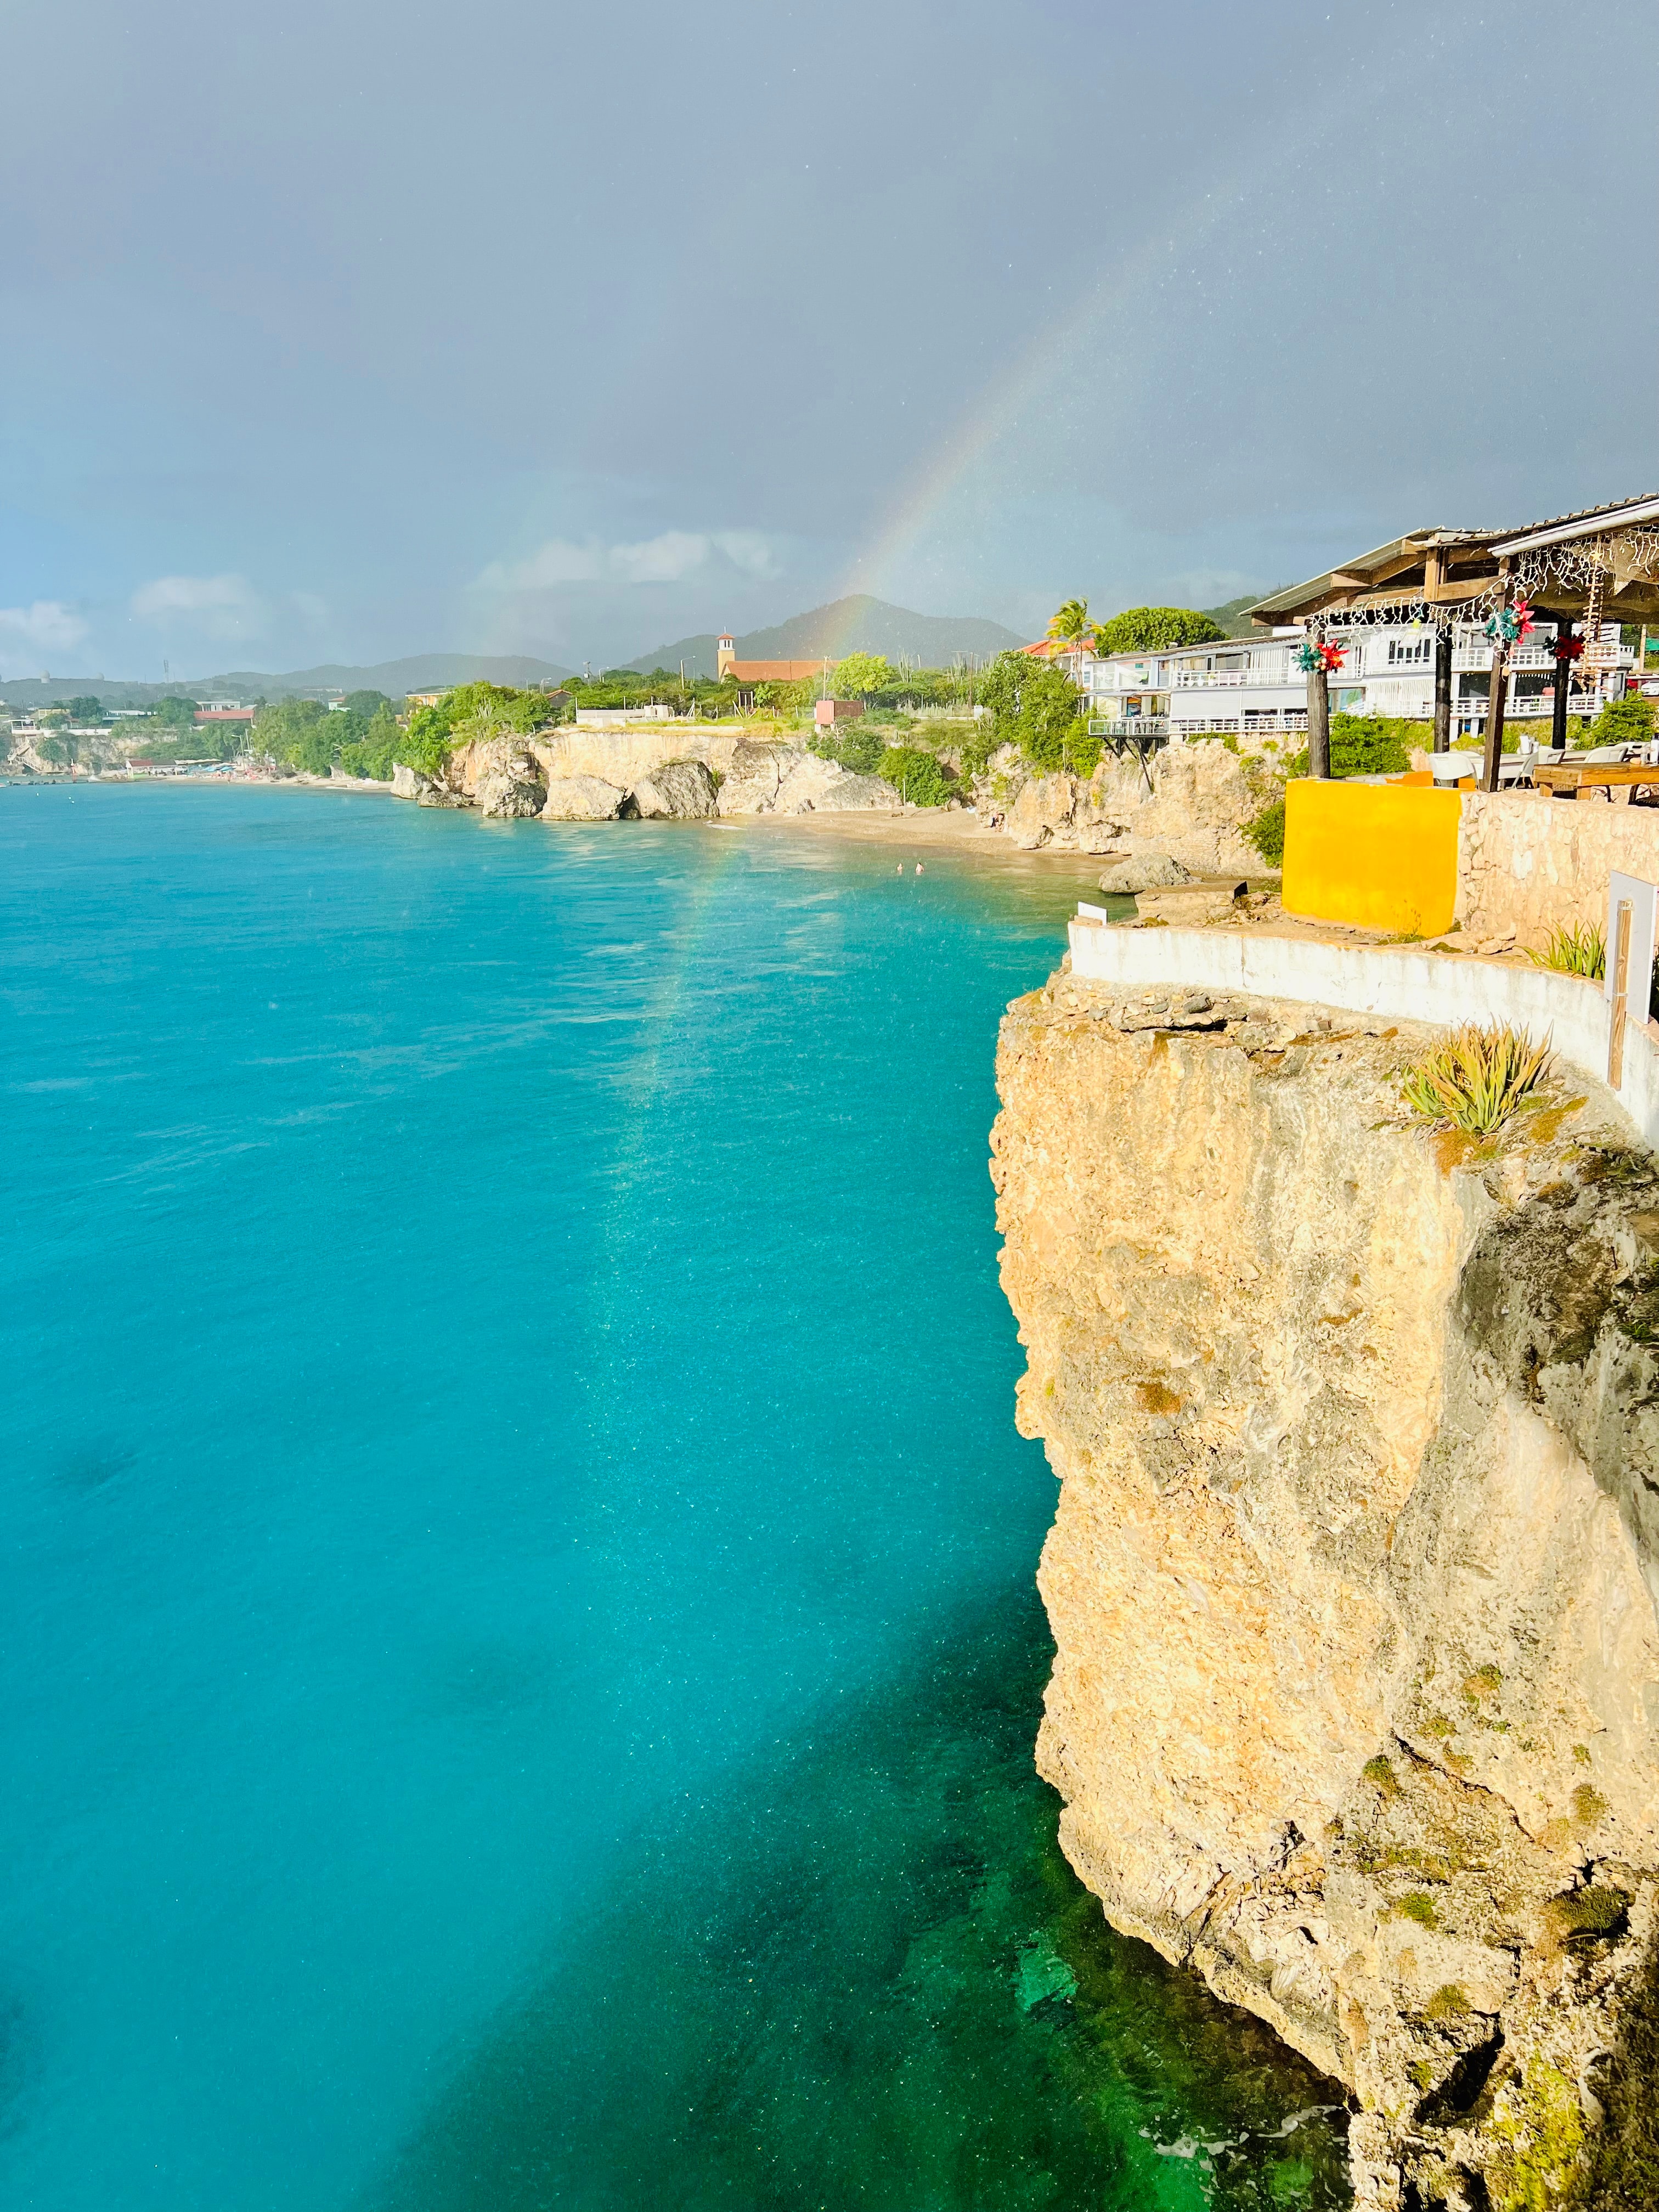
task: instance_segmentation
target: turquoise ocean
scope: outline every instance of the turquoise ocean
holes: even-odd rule
[[[1030,1759],[1049,1650],[1032,1579],[1056,1486],[1012,1420],[1019,1347],[998,1285],[987,1145],[999,1013],[1054,967],[1077,878],[977,875],[940,856],[918,878],[884,847],[787,830],[493,823],[365,797],[261,788],[0,788],[0,2202],[19,2212],[926,2212],[1339,2206],[1348,2200],[1332,2087],[1142,1947],[1112,1936],[1055,1850],[1055,1805]]]

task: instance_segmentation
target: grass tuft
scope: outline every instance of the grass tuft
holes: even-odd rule
[[[1593,923],[1552,927],[1543,951],[1528,950],[1528,960],[1540,967],[1598,980],[1605,975],[1606,943],[1602,929]]]
[[[1534,1046],[1527,1036],[1504,1025],[1485,1027],[1471,1024],[1453,1031],[1406,1070],[1401,1079],[1401,1097],[1416,1118],[1440,1129],[1456,1129],[1472,1136],[1488,1136],[1500,1128],[1538,1087],[1550,1059],[1547,1046]]]

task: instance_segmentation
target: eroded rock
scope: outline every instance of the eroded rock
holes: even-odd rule
[[[702,819],[712,817],[717,812],[717,788],[708,766],[699,760],[670,762],[635,781],[632,793],[639,815],[644,819]]]
[[[592,821],[614,819],[634,811],[632,795],[617,786],[593,776],[580,775],[549,779],[541,818],[551,821]]]

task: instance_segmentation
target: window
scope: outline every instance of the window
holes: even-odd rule
[[[1389,641],[1389,666],[1427,665],[1432,659],[1432,637],[1425,635],[1420,638],[1390,638]]]

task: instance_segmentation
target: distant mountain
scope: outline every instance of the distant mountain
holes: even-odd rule
[[[397,698],[412,690],[433,690],[469,682],[487,681],[519,688],[562,682],[572,671],[532,657],[429,653],[371,665],[325,665],[283,675],[238,670],[176,688],[204,694],[210,690],[270,697],[329,690],[376,690]]]
[[[1025,641],[1020,635],[987,618],[931,617],[895,606],[865,593],[844,598],[764,629],[734,635],[738,655],[748,659],[838,659],[856,651],[917,660],[928,666],[950,666],[959,654],[988,658]],[[677,672],[683,660],[688,675],[714,676],[717,633],[685,637],[621,665],[647,674],[659,667]]]
[[[1220,627],[1227,637],[1260,636],[1264,634],[1256,629],[1245,617],[1249,610],[1273,593],[1265,591],[1244,594],[1219,606],[1200,611]]]
[[[206,700],[216,697],[250,700],[364,690],[379,690],[395,699],[408,693],[482,679],[521,688],[563,682],[570,670],[527,656],[489,656],[437,653],[415,656],[374,665],[325,665],[283,674],[245,670],[157,684],[94,677],[21,679],[0,684],[0,702],[11,708],[47,706],[79,696],[97,696],[105,708],[148,707],[168,694]]]

